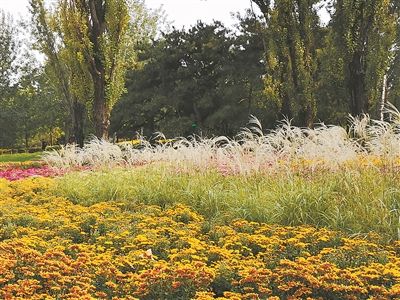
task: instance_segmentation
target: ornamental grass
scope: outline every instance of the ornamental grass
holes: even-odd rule
[[[194,168],[205,171],[211,168],[217,169],[224,173],[246,175],[257,173],[265,173],[269,174],[294,165],[305,164],[310,170],[322,168],[334,171],[351,166],[355,162],[362,161],[365,166],[374,165],[378,162],[384,165],[398,170],[400,163],[400,112],[393,106],[389,106],[386,113],[390,116],[391,122],[371,120],[367,114],[356,118],[350,118],[349,129],[332,125],[318,124],[313,128],[300,128],[292,125],[288,120],[281,122],[277,129],[264,131],[260,122],[252,116],[247,127],[243,129],[235,138],[229,138],[224,136],[214,137],[195,136],[188,138],[175,138],[166,143],[160,143],[153,145],[142,136],[139,141],[140,145],[128,143],[116,144],[94,138],[82,148],[72,145],[64,147],[60,150],[46,153],[43,158],[49,165],[63,169],[87,167],[98,168],[121,166],[137,166],[156,162],[169,163],[182,169],[190,169]],[[160,133],[160,138],[165,139]]]
[[[324,227],[345,232],[350,235],[363,237],[370,232],[378,233],[385,241],[399,240],[400,227],[400,173],[384,170],[379,167],[346,169],[334,172],[329,170],[307,171],[302,170],[281,172],[269,175],[255,174],[249,176],[239,175],[225,175],[213,169],[206,171],[174,169],[171,165],[153,164],[128,170],[124,168],[100,171],[73,172],[56,179],[52,193],[70,200],[74,203],[87,206],[103,201],[120,201],[128,204],[141,205],[157,205],[165,208],[180,204],[186,205],[205,217],[210,223],[220,223],[237,218],[266,223],[292,226],[305,225]]]

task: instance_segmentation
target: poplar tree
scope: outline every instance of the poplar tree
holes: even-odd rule
[[[75,56],[74,58],[79,63],[82,70],[90,75],[92,90],[92,95],[87,95],[92,111],[92,118],[94,125],[95,135],[99,138],[108,139],[108,133],[110,113],[113,106],[122,94],[124,85],[124,77],[127,66],[128,36],[129,23],[130,19],[128,3],[123,0],[62,0],[60,4],[59,15],[64,44],[71,57]],[[80,84],[89,84],[85,81]]]
[[[15,77],[17,69],[16,67],[17,52],[19,48],[19,43],[17,42],[16,37],[18,32],[11,16],[0,10],[0,147],[3,147],[11,143],[15,140],[16,136],[15,124],[13,124],[12,107],[12,97],[15,92],[14,84],[11,80],[13,76]]]
[[[17,56],[18,43],[16,39],[17,31],[14,23],[11,16],[0,10],[0,97],[4,96],[9,91],[11,83],[11,79],[13,74],[16,70],[16,66],[15,64]]]
[[[273,4],[268,0],[252,0],[258,5],[262,12],[265,20],[266,28],[266,66],[265,87],[266,95],[277,103],[280,110],[281,114],[289,118],[294,118],[295,123],[302,126],[312,126],[316,113],[315,86],[314,77],[317,63],[316,54],[317,46],[315,37],[318,31],[318,24],[319,20],[315,6],[320,1],[314,0],[276,0]]]
[[[34,32],[37,40],[39,50],[47,56],[49,67],[52,71],[54,79],[67,102],[71,104],[71,119],[76,130],[82,130],[83,126],[82,121],[85,115],[85,108],[89,111],[90,118],[94,126],[95,135],[99,138],[108,139],[108,134],[110,113],[113,106],[119,99],[124,91],[125,75],[127,69],[135,67],[136,45],[141,40],[155,35],[155,31],[160,12],[150,13],[146,8],[143,0],[58,0],[53,11],[44,8],[42,0],[30,0],[32,9],[35,28]],[[78,136],[82,136],[81,131]]]
[[[393,59],[392,60],[388,72],[387,90],[387,94],[388,101],[395,105],[396,107],[400,107],[400,2],[394,2],[392,8],[396,22],[396,37],[395,42],[391,50],[392,50]]]
[[[73,140],[82,147],[84,140],[84,125],[86,117],[86,100],[87,92],[79,93],[75,87],[81,85],[82,80],[85,81],[82,77],[82,70],[79,70],[79,65],[73,57],[68,56],[68,52],[65,47],[62,41],[62,35],[59,28],[56,14],[50,12],[46,10],[43,0],[30,0],[30,7],[32,18],[31,26],[34,39],[34,48],[45,55],[46,61],[45,71],[48,77],[50,78],[54,88],[63,100],[63,105],[68,113],[69,119],[66,123],[67,137],[69,141]]]
[[[350,111],[352,115],[359,115],[363,113],[369,113],[379,102],[381,95],[383,78],[386,73],[392,59],[392,48],[395,42],[396,22],[396,17],[392,6],[398,1],[380,0],[335,0],[333,4],[334,12],[332,15],[332,28],[335,39],[335,47],[337,47],[340,58],[343,62],[345,73],[345,79],[348,89],[349,97],[348,99]]]

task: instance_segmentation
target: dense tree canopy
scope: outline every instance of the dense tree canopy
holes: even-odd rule
[[[142,58],[146,63],[142,69],[133,71],[128,76],[128,92],[120,103],[118,103],[113,115],[112,130],[128,134],[142,128],[148,133],[159,131],[169,135],[210,134],[224,134],[233,135],[247,120],[249,114],[258,114],[261,100],[263,86],[261,77],[263,72],[262,57],[262,43],[249,33],[237,36],[218,22],[208,25],[200,23],[187,31],[174,29],[171,33],[166,34],[145,51]]]

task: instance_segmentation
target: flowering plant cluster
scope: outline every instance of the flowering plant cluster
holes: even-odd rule
[[[113,202],[102,202],[89,206],[83,206],[52,194],[54,180],[49,178],[31,178],[18,181],[0,180],[0,299],[7,299],[242,299],[398,299],[400,295],[400,242],[380,246],[375,236],[364,239],[348,238],[337,232],[305,226],[289,227],[262,224],[239,219],[225,224],[213,224],[186,206],[179,205],[169,208],[155,206]]]
[[[26,164],[22,164],[20,165],[10,165],[0,166],[0,178],[4,178],[11,181],[18,180],[29,177],[35,176],[48,177],[52,177],[60,175],[63,173],[61,170],[57,170],[48,166],[39,164],[31,166]]]

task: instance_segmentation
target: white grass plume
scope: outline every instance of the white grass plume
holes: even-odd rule
[[[350,128],[348,132],[344,127],[321,124],[317,124],[314,129],[296,127],[291,124],[290,120],[283,120],[275,130],[265,133],[259,120],[251,115],[248,125],[233,139],[224,136],[209,138],[190,137],[186,138],[177,138],[171,143],[152,146],[144,137],[139,137],[141,144],[140,149],[131,144],[117,145],[94,138],[81,149],[74,145],[68,145],[60,150],[44,154],[44,159],[49,165],[59,168],[64,168],[88,166],[93,167],[111,167],[121,165],[133,166],[157,162],[170,163],[182,169],[190,170],[194,169],[205,170],[215,167],[228,173],[249,174],[253,172],[272,171],[284,165],[289,165],[306,160],[311,167],[322,166],[332,168],[337,168],[360,157],[379,157],[393,161],[400,158],[400,112],[392,105],[388,105],[385,112],[391,116],[392,122],[372,120],[367,114],[360,117],[350,117]],[[159,138],[165,139],[164,135],[158,133]]]

